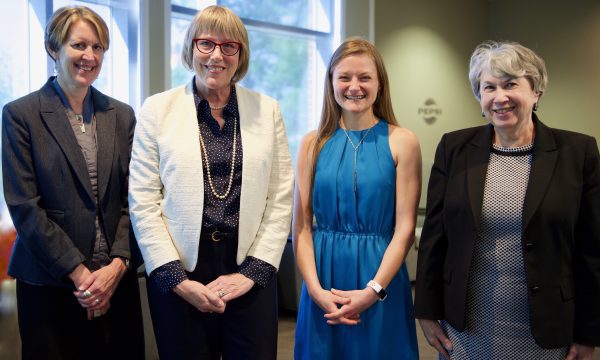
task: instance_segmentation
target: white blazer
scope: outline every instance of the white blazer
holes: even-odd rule
[[[145,262],[145,268],[148,274],[158,267],[178,259],[187,271],[192,271],[196,266],[202,224],[204,193],[203,171],[197,119],[191,81],[187,86],[181,86],[146,98],[139,116],[135,132],[130,167],[129,190],[129,206],[133,229]],[[282,253],[290,231],[292,208],[294,175],[283,121],[277,101],[267,96],[236,86],[243,156],[237,263],[241,264],[247,256],[253,256],[278,268]]]

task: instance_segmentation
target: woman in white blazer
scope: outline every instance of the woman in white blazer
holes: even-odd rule
[[[290,229],[293,183],[293,171],[283,122],[277,101],[236,85],[248,70],[249,53],[247,32],[239,17],[226,7],[210,6],[197,14],[188,28],[182,52],[183,64],[195,73],[193,80],[186,85],[149,97],[143,105],[135,134],[130,169],[130,209],[133,227],[145,262],[149,302],[160,359],[220,359],[275,359],[277,339],[277,305],[276,272]]]

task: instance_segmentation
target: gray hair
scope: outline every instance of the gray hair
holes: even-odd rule
[[[469,75],[469,79],[474,96],[480,101],[480,80],[483,72],[488,72],[492,75],[499,78],[514,78],[523,77],[527,78],[531,85],[534,92],[543,93],[547,87],[548,78],[544,60],[532,50],[516,42],[504,41],[499,42],[495,41],[485,41],[476,47],[470,59]]]

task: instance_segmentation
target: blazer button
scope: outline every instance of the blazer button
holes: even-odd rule
[[[531,289],[532,294],[535,294],[539,292],[540,291],[540,287],[538,286],[532,286]]]
[[[528,251],[532,249],[533,247],[533,243],[527,242],[529,243],[524,244],[526,245],[524,246],[526,251]]]

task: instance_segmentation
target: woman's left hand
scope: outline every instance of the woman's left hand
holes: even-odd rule
[[[594,347],[576,343],[573,343],[570,348],[565,360],[591,360],[594,352]]]
[[[235,273],[231,274],[220,276],[206,286],[217,294],[225,302],[235,299],[245,294],[253,287],[255,283],[254,281],[239,273]]]
[[[364,311],[373,305],[378,299],[377,295],[371,288],[367,288],[360,290],[343,291],[331,288],[332,294],[350,299],[349,303],[342,306],[335,312],[326,314],[324,315],[327,320],[327,323],[331,325],[338,324],[338,320],[342,318],[356,318]]]
[[[89,275],[79,287],[83,291],[75,291],[73,292],[81,306],[92,311],[96,310],[107,311],[110,306],[110,300],[119,282],[127,269],[122,260],[118,258],[114,258],[110,264],[95,271]]]

